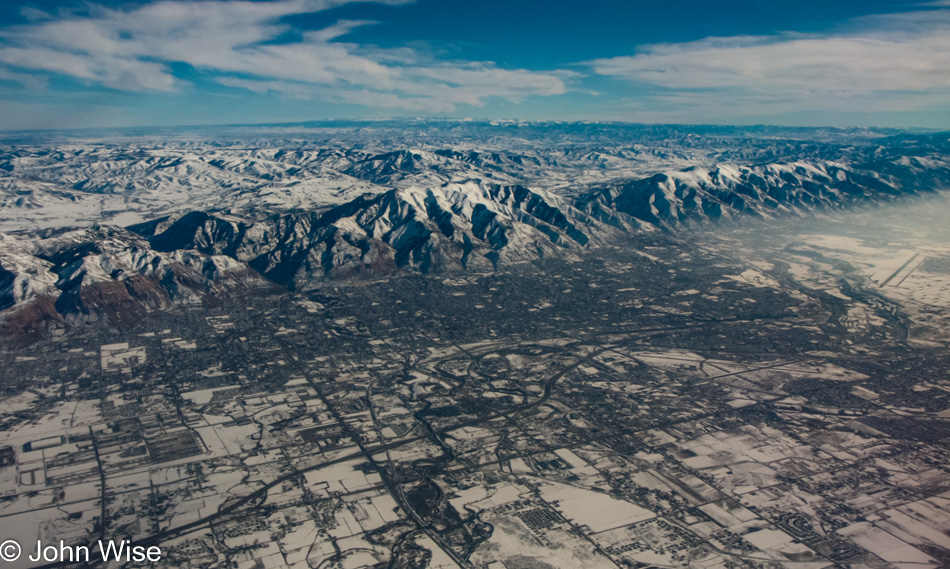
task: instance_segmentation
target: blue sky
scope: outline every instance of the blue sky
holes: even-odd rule
[[[950,0],[904,2],[896,0],[738,0],[734,1],[676,0],[642,2],[638,0],[386,0],[366,3],[341,0],[72,2],[38,0],[1,3],[0,21],[0,130],[284,122],[344,118],[422,117],[624,121],[652,123],[950,127]]]

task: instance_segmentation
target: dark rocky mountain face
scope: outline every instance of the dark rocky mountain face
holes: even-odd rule
[[[311,287],[325,280],[345,278],[374,278],[409,269],[425,273],[468,269],[491,270],[501,263],[573,254],[587,247],[616,237],[618,231],[587,216],[562,199],[521,186],[506,186],[470,181],[436,188],[393,190],[374,196],[363,196],[319,214],[284,215],[251,224],[198,212],[130,227],[147,238],[154,250],[168,252],[191,248],[206,254],[227,255],[245,263],[276,283],[297,290]]]

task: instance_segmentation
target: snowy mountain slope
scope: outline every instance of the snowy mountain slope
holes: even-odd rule
[[[0,234],[0,310],[30,301],[39,296],[53,294],[58,277],[51,270],[52,263],[35,256],[36,244],[31,240]]]
[[[283,158],[300,162],[283,162],[274,158],[281,153],[275,148],[271,154],[241,149],[230,151],[209,147],[200,148],[161,146],[128,149],[92,146],[83,146],[69,150],[54,152],[42,148],[21,150],[17,156],[0,161],[0,230],[11,230],[84,225],[106,221],[121,213],[126,223],[190,209],[238,209],[261,215],[278,212],[317,208],[349,200],[358,195],[386,190],[368,182],[351,177],[319,163],[319,159],[333,159],[338,157],[308,153],[286,153]]]
[[[0,235],[0,310],[0,328],[7,332],[33,334],[58,323],[103,322],[112,325],[121,325],[145,313],[182,304],[198,304],[212,300],[218,296],[269,285],[244,264],[225,256],[209,256],[193,250],[182,250],[160,253],[151,249],[144,238],[119,227],[95,226],[44,240],[29,240]]]
[[[318,210],[349,201],[362,194],[378,194],[394,188],[433,187],[474,178],[504,185],[519,184],[557,192],[575,193],[591,184],[702,163],[705,152],[665,145],[650,147],[628,140],[596,145],[568,136],[558,141],[478,139],[467,140],[455,148],[436,138],[429,140],[409,128],[395,141],[376,140],[355,142],[345,129],[330,129],[326,139],[282,138],[236,140],[228,142],[185,140],[135,140],[125,144],[100,140],[71,140],[54,144],[0,145],[0,231],[82,226],[111,221],[121,225],[192,210],[227,211],[258,219],[274,214]]]
[[[899,196],[950,187],[950,160],[935,160],[925,163],[915,160],[851,166],[839,162],[825,161],[808,161],[750,166],[722,164],[710,169],[695,167],[684,170],[660,173],[650,177],[617,183],[590,193],[577,201],[578,207],[599,219],[616,224],[618,212],[642,224],[665,229],[711,220],[747,215],[766,217],[787,214],[798,214],[817,209],[835,209],[856,201],[887,200]]]
[[[465,269],[490,269],[499,264],[540,258],[549,255],[568,255],[618,236],[615,229],[595,221],[554,195],[518,186],[508,186],[472,181],[428,188],[397,189],[373,196],[364,196],[320,214],[286,215],[255,223],[196,212],[130,227],[148,238],[152,247],[160,251],[192,249],[206,253],[227,255],[245,262],[275,282],[296,289],[307,288],[327,278],[363,277],[389,274],[405,268],[425,272]]]

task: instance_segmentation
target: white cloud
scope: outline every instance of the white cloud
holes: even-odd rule
[[[92,6],[87,15],[50,16],[0,32],[0,62],[15,70],[5,72],[12,78],[26,70],[60,74],[126,91],[176,91],[187,87],[171,71],[170,63],[183,63],[206,73],[223,85],[260,92],[279,91],[297,98],[324,98],[377,106],[423,110],[453,110],[457,104],[481,105],[491,96],[514,100],[533,95],[563,94],[565,88],[562,74],[500,69],[490,62],[440,62],[410,47],[383,49],[340,41],[350,30],[371,22],[344,21],[323,29],[304,33],[295,42],[276,41],[291,30],[279,20],[286,16],[321,11],[353,0],[278,0],[273,2],[165,0],[128,10]],[[374,0],[381,3],[400,4],[408,0]]]
[[[40,90],[48,86],[48,82],[45,77],[39,77],[32,74],[20,73],[6,69],[0,68],[0,81],[5,81],[22,85],[32,90]]]
[[[881,109],[914,110],[923,106],[950,105],[950,10],[928,10],[908,13],[862,18],[851,22],[835,33],[820,35],[791,34],[710,38],[692,42],[641,46],[636,55],[598,59],[587,63],[596,74],[626,79],[646,87],[657,87],[647,99],[665,109],[680,108],[688,111],[690,103],[700,104],[704,108],[717,107],[725,111],[743,105],[741,112],[758,111],[764,114],[814,109],[826,110],[871,111]]]

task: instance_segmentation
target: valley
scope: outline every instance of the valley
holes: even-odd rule
[[[455,126],[452,151],[322,153],[358,183],[338,200],[310,191],[307,206],[225,200],[222,179],[182,202],[143,207],[149,189],[127,190],[129,224],[84,223],[82,207],[43,228],[6,216],[19,226],[0,237],[0,318],[0,520],[6,540],[83,545],[108,537],[162,550],[155,567],[419,568],[564,569],[583,567],[826,568],[940,568],[950,561],[950,381],[946,378],[950,305],[950,240],[942,138],[872,133],[809,132],[821,141],[791,143],[769,131],[712,133],[698,140],[639,126],[637,137],[656,137],[648,153],[626,143],[596,153],[540,148],[552,139],[592,137],[584,125],[551,127],[506,153],[491,154],[493,127]],[[338,136],[385,142],[385,124],[370,133],[333,130]],[[304,152],[254,150],[258,158],[303,160]],[[63,567],[20,559],[9,567]],[[249,173],[247,162],[216,165]]]

